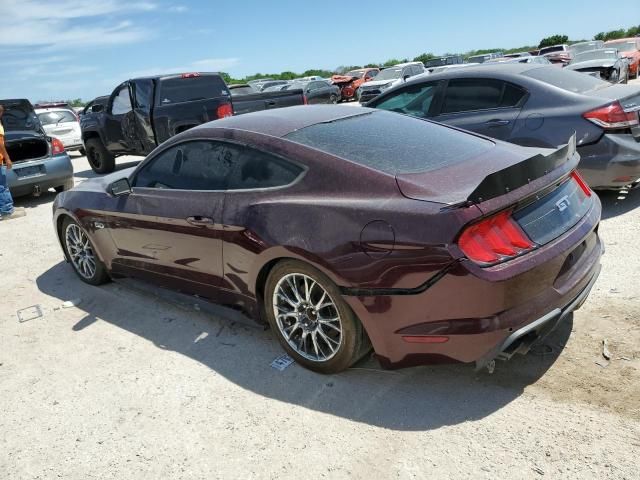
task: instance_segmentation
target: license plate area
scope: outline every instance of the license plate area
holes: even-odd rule
[[[44,165],[36,165],[32,166],[20,167],[15,167],[14,170],[15,173],[18,178],[26,178],[43,175],[46,173]]]

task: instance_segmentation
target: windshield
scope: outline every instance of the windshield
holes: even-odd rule
[[[389,68],[381,71],[375,78],[376,81],[381,80],[391,80],[400,78],[402,71],[402,67],[397,67],[393,68]]]
[[[226,84],[223,81],[218,75],[201,75],[197,76],[179,76],[162,79],[160,84],[161,88],[158,102],[162,105],[168,105],[178,103],[215,98],[228,95]]]
[[[304,90],[308,84],[307,82],[293,82],[286,87],[286,91],[287,90],[301,89]]]
[[[619,42],[607,43],[606,46],[609,47],[617,49],[622,52],[637,50],[638,50],[638,48],[636,42],[632,41],[627,41],[623,42]]]
[[[244,95],[251,94],[255,93],[255,90],[250,86],[241,86],[243,87],[238,87],[230,89],[230,91],[233,96],[238,95]]]
[[[570,70],[562,69],[552,66],[533,68],[522,73],[523,75],[546,83],[565,90],[576,93],[583,93],[600,89],[611,85],[607,82],[588,75]]]
[[[554,52],[560,52],[565,51],[565,47],[563,45],[559,46],[556,46],[544,48],[540,50],[539,54],[542,55]]]
[[[353,77],[362,78],[364,75],[364,71],[362,70],[354,70],[346,73],[345,76],[349,76]]]
[[[463,162],[492,148],[494,144],[490,141],[434,123],[408,116],[386,111],[378,110],[306,127],[287,134],[285,138],[377,170],[391,174],[400,174],[416,172],[426,172]]]
[[[40,121],[42,125],[54,125],[62,123],[77,122],[76,118],[70,111],[66,110],[55,111],[45,112],[37,114]]]
[[[613,49],[607,50],[592,50],[581,53],[575,56],[570,63],[572,64],[592,60],[602,59],[613,60],[617,59],[617,50]]]
[[[34,111],[25,111],[25,109],[20,106],[15,106],[4,104],[4,113],[1,120],[3,126],[6,131],[22,131],[27,130],[40,131],[40,123]]]
[[[569,47],[575,56],[576,55],[588,51],[603,48],[603,42],[588,42],[590,43],[575,44]]]

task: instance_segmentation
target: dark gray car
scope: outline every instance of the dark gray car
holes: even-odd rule
[[[566,143],[575,132],[581,157],[580,170],[593,188],[620,188],[640,179],[640,129],[638,115],[640,108],[640,87],[625,85],[614,85],[590,76],[552,66],[541,66],[529,64],[508,64],[454,69],[438,74],[422,76],[396,88],[391,89],[369,102],[366,106],[427,118],[521,145],[553,148]]]
[[[336,104],[341,97],[340,90],[337,86],[330,84],[327,81],[321,80],[315,81],[294,81],[286,87],[286,90],[302,89],[305,97],[308,104]]]

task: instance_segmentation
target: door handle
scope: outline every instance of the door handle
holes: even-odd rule
[[[504,126],[509,124],[511,122],[508,120],[497,119],[493,119],[486,122],[486,125],[490,126]]]
[[[268,101],[266,102],[267,106],[275,106],[276,104],[276,102],[274,101]]]
[[[200,226],[212,225],[214,222],[212,218],[205,217],[199,216],[191,216],[186,219],[188,223],[193,225]]]

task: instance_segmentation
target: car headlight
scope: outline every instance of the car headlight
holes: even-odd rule
[[[390,82],[386,84],[380,86],[380,90],[382,91],[387,89],[391,87],[393,83],[394,82]]]

